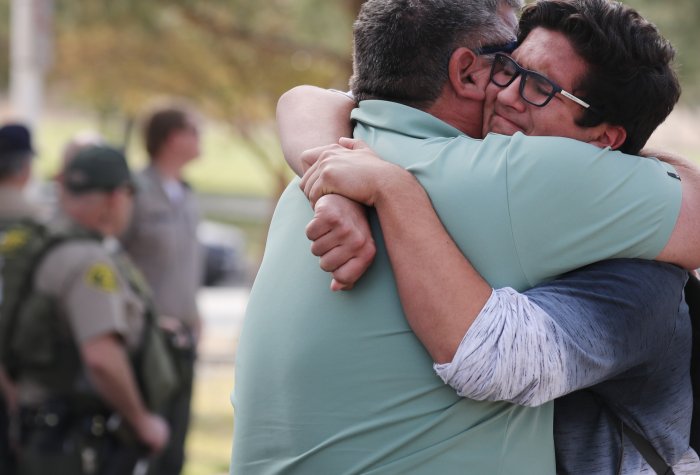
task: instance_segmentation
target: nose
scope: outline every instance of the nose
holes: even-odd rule
[[[520,88],[521,82],[523,79],[521,74],[508,86],[500,90],[496,98],[497,102],[504,106],[512,108],[519,112],[523,112],[527,107],[520,94]]]

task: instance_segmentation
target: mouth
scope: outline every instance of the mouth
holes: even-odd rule
[[[524,129],[516,123],[495,111],[489,122],[489,132],[497,133],[504,135],[512,135],[519,131],[524,133]]]

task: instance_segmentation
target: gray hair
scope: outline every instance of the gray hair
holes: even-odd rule
[[[505,21],[503,14],[522,6],[522,0],[368,0],[363,5],[354,26],[354,68],[351,87],[356,100],[380,99],[398,102],[420,108],[427,108],[438,98],[448,78],[448,65],[453,52],[461,46],[475,50],[486,45],[496,45],[515,40],[516,31]]]

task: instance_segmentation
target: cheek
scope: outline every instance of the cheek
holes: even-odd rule
[[[498,94],[502,89],[490,82],[489,83],[485,90],[485,107],[493,108],[493,106],[497,98]]]
[[[559,136],[576,138],[572,131],[575,127],[572,116],[559,110],[555,107],[548,110],[551,104],[542,108],[535,108],[531,111],[532,135],[551,136]]]
[[[493,113],[499,90],[501,89],[495,86],[491,85],[485,89],[484,112],[484,120],[487,120]]]

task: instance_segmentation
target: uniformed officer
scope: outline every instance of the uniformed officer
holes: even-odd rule
[[[64,172],[64,211],[72,222],[69,229],[63,230],[69,237],[49,249],[34,270],[32,292],[28,299],[35,308],[51,308],[50,312],[35,311],[22,319],[13,338],[18,360],[16,376],[21,414],[21,431],[19,465],[19,474],[82,474],[131,473],[131,468],[117,468],[116,461],[125,461],[127,450],[140,445],[146,452],[157,453],[166,445],[169,434],[167,423],[148,408],[138,380],[145,380],[134,363],[137,355],[141,359],[147,307],[128,267],[119,252],[118,236],[127,227],[132,211],[133,184],[125,158],[118,150],[103,146],[85,148],[68,164]],[[123,437],[133,437],[134,445],[128,444]]]
[[[138,190],[134,216],[129,230],[123,237],[124,246],[151,286],[162,326],[175,334],[174,340],[180,344],[180,373],[183,378],[182,389],[165,415],[171,427],[171,441],[159,460],[157,473],[164,475],[175,475],[181,472],[184,461],[184,445],[189,424],[196,341],[200,333],[201,321],[196,302],[196,295],[202,280],[203,255],[197,237],[199,214],[192,191],[182,178],[183,169],[200,154],[200,146],[198,124],[193,113],[184,107],[170,106],[155,111],[145,122],[143,131],[150,164],[137,178]]]
[[[8,124],[0,128],[0,236],[4,233],[7,227],[19,220],[28,219],[37,219],[39,210],[27,200],[24,191],[30,179],[33,151],[30,132],[26,127],[20,124]],[[9,428],[9,411],[16,406],[16,391],[14,387],[6,376],[4,371],[0,367],[0,474],[8,474],[13,473],[13,455],[10,449],[8,432]],[[0,278],[0,300],[2,297],[2,282]]]

